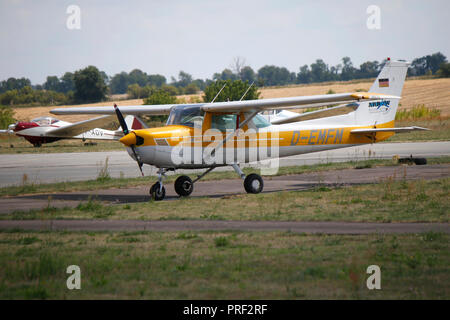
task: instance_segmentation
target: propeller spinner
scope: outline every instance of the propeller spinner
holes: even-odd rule
[[[139,145],[143,143],[143,138],[139,136],[133,131],[130,132],[122,114],[116,104],[114,104],[114,108],[120,125],[125,136],[121,138],[120,141],[127,146],[129,146],[131,149],[135,158],[142,176],[144,176],[144,174],[142,169],[143,163],[140,157],[136,152],[136,145]]]

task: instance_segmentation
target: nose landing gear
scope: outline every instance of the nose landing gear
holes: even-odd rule
[[[158,172],[158,182],[157,182],[151,186],[149,193],[153,200],[158,201],[163,200],[165,196],[165,188],[162,181],[166,176],[165,173],[165,169],[159,169]]]
[[[154,183],[150,189],[150,194],[153,200],[158,201],[163,200],[165,196],[165,188],[160,182],[156,182],[155,185]]]

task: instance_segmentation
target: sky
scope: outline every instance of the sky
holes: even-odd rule
[[[410,60],[440,51],[450,59],[450,18],[450,1],[394,0],[289,1],[285,0],[184,0],[130,0],[126,1],[106,0],[69,1],[65,0],[0,0],[0,81],[12,77],[27,77],[35,84],[42,84],[49,75],[61,76],[68,71],[74,72],[91,64],[111,75],[137,68],[149,74],[163,74],[170,82],[170,77],[177,77],[180,70],[190,73],[195,78],[211,78],[213,74],[231,66],[234,57],[242,57],[255,71],[265,65],[283,66],[294,72],[298,72],[300,66],[313,63],[317,59],[322,59],[331,66],[340,63],[343,56],[349,56],[356,67],[366,61],[380,61],[387,57]],[[368,29],[367,24],[373,12],[367,13],[369,5],[376,5],[380,10],[380,29]],[[66,13],[69,5],[76,5],[80,10],[80,29],[67,28],[67,20],[74,22],[72,13]]]

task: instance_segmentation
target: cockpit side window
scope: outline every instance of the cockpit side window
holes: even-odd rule
[[[174,107],[171,111],[166,125],[180,125],[192,127],[196,127],[201,128],[202,126],[204,115],[203,111],[200,110],[200,107],[194,107],[185,106],[181,107]]]
[[[213,114],[211,120],[211,129],[216,129],[223,132],[227,130],[235,130],[236,128],[236,115],[234,114]]]

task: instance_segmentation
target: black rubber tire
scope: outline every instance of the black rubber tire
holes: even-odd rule
[[[406,158],[402,158],[397,161],[400,163],[412,165],[413,163],[416,165],[426,165],[427,163],[427,159],[425,158],[420,158],[408,157]]]
[[[161,191],[160,189],[160,184],[161,183],[157,182],[155,184],[154,183],[150,189],[150,195],[154,201],[160,201],[164,199],[165,195],[165,188],[163,185]]]
[[[180,196],[186,197],[190,195],[192,193],[193,189],[193,183],[191,179],[187,176],[181,176],[176,179],[174,186],[176,193]]]
[[[254,174],[250,174],[245,178],[244,183],[244,187],[247,193],[251,193],[255,194],[259,193],[263,190],[264,184],[263,179],[257,174],[252,173]]]
[[[417,165],[426,165],[427,163],[427,159],[425,158],[413,158],[413,162]]]

